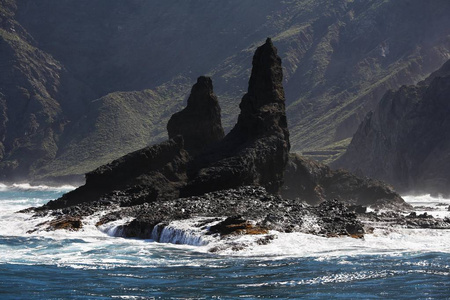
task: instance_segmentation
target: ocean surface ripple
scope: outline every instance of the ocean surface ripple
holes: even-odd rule
[[[270,233],[276,235],[276,239],[268,245],[251,246],[239,251],[229,249],[214,254],[207,251],[218,242],[201,240],[194,232],[189,239],[174,228],[168,228],[165,236],[193,242],[189,245],[160,243],[149,240],[126,239],[114,237],[114,227],[100,230],[94,226],[95,218],[85,220],[84,228],[80,232],[60,231],[27,233],[45,219],[32,219],[31,214],[15,213],[21,209],[32,206],[39,206],[74,188],[69,186],[55,188],[43,186],[35,187],[28,185],[0,185],[0,299],[238,299],[300,299],[328,299],[332,298],[353,299],[450,299],[450,231],[440,230],[389,228],[377,230],[363,239],[341,238],[329,238],[297,233]],[[419,208],[437,216],[449,216],[450,200],[426,196],[404,198]],[[251,244],[251,237],[243,236],[238,242]]]

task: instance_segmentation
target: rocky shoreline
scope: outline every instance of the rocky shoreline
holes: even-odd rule
[[[440,219],[427,214],[408,211],[374,210],[368,211],[367,207],[346,205],[335,199],[322,202],[315,207],[299,200],[290,200],[268,193],[263,187],[247,186],[238,188],[213,192],[198,196],[130,206],[127,195],[119,192],[107,200],[102,200],[59,209],[49,210],[35,209],[34,218],[49,218],[53,219],[39,224],[36,230],[82,230],[85,217],[97,216],[96,226],[101,230],[116,237],[150,239],[159,242],[199,245],[204,245],[211,241],[222,241],[222,249],[212,248],[208,251],[214,252],[226,249],[239,250],[244,249],[245,245],[237,244],[236,240],[243,235],[252,235],[255,244],[267,244],[277,237],[276,232],[312,234],[327,237],[344,237],[361,238],[379,228],[440,229],[450,229],[450,218]],[[24,212],[34,211],[31,209]]]
[[[236,126],[225,136],[221,125],[220,108],[210,78],[201,76],[193,87],[185,109],[173,115],[168,124],[169,140],[134,152],[86,174],[86,184],[41,207],[28,209],[22,212],[34,212],[36,217],[44,217],[52,219],[39,224],[37,230],[80,230],[87,217],[95,216],[97,227],[111,235],[130,238],[151,239],[164,242],[202,244],[207,238],[228,239],[232,246],[234,237],[244,235],[261,236],[256,243],[269,243],[274,238],[271,232],[299,232],[329,237],[346,236],[362,239],[376,224],[387,223],[414,228],[435,228],[450,229],[450,219],[441,220],[411,213],[411,207],[388,185],[380,181],[358,177],[344,170],[332,170],[326,166],[289,152],[290,146],[285,107],[281,61],[271,40],[267,39],[266,43],[256,50],[248,89],[239,106],[241,110]],[[366,212],[366,207],[389,210],[381,213]]]

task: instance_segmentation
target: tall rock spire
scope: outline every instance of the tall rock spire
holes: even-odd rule
[[[281,63],[281,59],[277,54],[277,50],[274,46],[270,38],[268,38],[265,43],[257,49],[254,55],[252,64],[253,66],[251,76],[249,82],[248,92],[244,95],[240,104],[241,113],[240,113],[237,124],[230,134],[230,138],[245,138],[245,139],[278,134],[285,140],[288,153],[290,148],[285,109],[285,96],[282,84],[283,78]]]
[[[236,125],[222,141],[208,153],[206,153],[193,162],[188,170],[189,183],[182,193],[184,195],[200,194],[211,191],[247,185],[260,185],[265,187],[269,192],[278,193],[283,183],[283,175],[288,159],[288,155],[290,147],[285,110],[285,98],[282,83],[282,73],[281,60],[277,54],[277,50],[269,38],[265,43],[257,49],[253,58],[253,66],[248,91],[243,97],[240,106],[241,111]]]
[[[221,110],[216,96],[213,91],[212,79],[208,77],[202,76],[197,79],[197,83],[192,88],[191,93],[188,99],[186,108],[181,111],[173,114],[168,123],[167,127],[169,138],[173,138],[178,135],[183,136],[185,149],[191,154],[197,154],[209,146],[221,140],[224,136],[224,131],[221,122]]]

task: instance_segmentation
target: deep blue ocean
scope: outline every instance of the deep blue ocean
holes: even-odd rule
[[[361,240],[349,238],[326,238],[297,233],[281,234],[270,245],[250,247],[239,251],[209,252],[211,245],[195,246],[156,243],[149,240],[137,240],[112,237],[96,228],[94,220],[87,220],[83,230],[79,232],[57,231],[53,232],[39,231],[27,234],[37,224],[46,220],[32,218],[30,214],[14,213],[23,208],[40,205],[67,192],[71,187],[52,188],[23,185],[0,186],[0,299],[334,299],[450,299],[450,232],[446,230],[415,230],[386,228],[378,230]],[[440,216],[450,215],[446,209],[449,200],[424,197],[407,197],[411,203],[421,206],[425,203],[433,207],[443,207],[434,212]]]

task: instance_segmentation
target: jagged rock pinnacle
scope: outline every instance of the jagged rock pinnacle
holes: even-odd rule
[[[253,58],[253,67],[249,84],[248,92],[244,95],[240,105],[241,112],[238,118],[238,122],[228,135],[210,153],[198,158],[191,166],[188,172],[189,182],[182,194],[187,195],[201,194],[206,192],[247,185],[257,185],[264,186],[270,193],[277,193],[283,183],[283,175],[288,159],[288,155],[290,147],[285,110],[285,98],[282,83],[282,74],[281,59],[277,56],[277,51],[269,38],[266,43],[257,49]]]
[[[197,79],[197,83],[192,88],[191,93],[188,99],[186,108],[181,111],[176,113],[170,118],[167,127],[169,139],[179,135],[183,136],[185,148],[190,154],[197,154],[210,145],[219,141],[224,137],[224,133],[221,122],[220,107],[216,96],[213,91],[212,79],[208,77],[202,76]]]
[[[240,136],[246,139],[253,137],[258,137],[276,134],[281,134],[286,143],[287,152],[289,152],[290,147],[285,110],[285,96],[282,82],[283,78],[281,63],[281,59],[277,54],[277,50],[269,37],[266,41],[262,46],[258,47],[254,55],[252,63],[253,68],[249,82],[248,92],[244,96],[240,104],[241,113],[240,113],[237,124],[230,134],[230,136]]]

